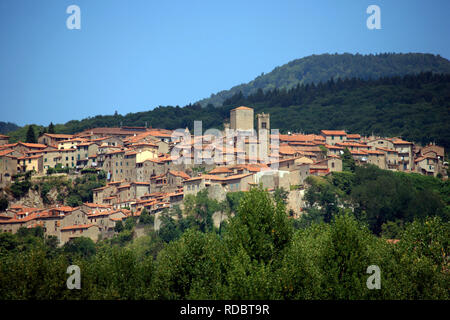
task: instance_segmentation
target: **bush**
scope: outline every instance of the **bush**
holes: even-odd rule
[[[82,205],[82,201],[80,196],[78,195],[71,195],[67,198],[66,203],[67,205],[73,207],[77,207],[81,205]]]
[[[89,238],[85,237],[79,237],[74,239],[73,239],[66,243],[65,243],[63,248],[64,252],[72,256],[80,256],[84,258],[86,258],[90,257],[94,255],[96,251],[95,247],[95,243]]]
[[[154,216],[149,214],[147,210],[144,208],[141,213],[140,217],[139,218],[139,224],[146,225],[153,225],[154,223]]]
[[[27,179],[23,181],[18,181],[16,180],[10,187],[11,192],[12,192],[14,197],[18,199],[26,195],[28,192],[31,186],[31,184],[30,180]]]

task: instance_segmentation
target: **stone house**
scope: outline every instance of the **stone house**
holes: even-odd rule
[[[69,140],[73,138],[73,135],[69,134],[55,134],[45,133],[39,137],[38,138],[38,143],[50,146],[57,146],[60,141]]]
[[[325,138],[325,143],[329,145],[335,145],[336,143],[345,142],[347,139],[347,135],[345,131],[341,130],[321,130],[321,131],[320,135]]]
[[[394,150],[398,151],[398,156],[399,170],[404,171],[409,171],[413,170],[414,166],[413,149],[412,151],[413,143],[399,139],[393,139]]]
[[[93,224],[86,224],[82,225],[74,225],[61,228],[60,244],[62,245],[71,240],[80,237],[85,237],[89,238],[95,242],[99,239],[100,231],[98,226]]]

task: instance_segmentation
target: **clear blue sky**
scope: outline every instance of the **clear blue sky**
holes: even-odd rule
[[[116,109],[121,114],[148,110],[160,105],[184,105],[209,96],[214,93],[251,80],[263,72],[270,72],[275,67],[311,54],[338,53],[423,52],[437,54],[449,59],[450,1],[352,0],[271,1],[253,0],[201,1],[103,0],[0,0],[0,121],[10,121],[21,125],[33,123],[45,125],[102,114],[113,114]],[[366,7],[376,3],[381,9],[381,30],[368,30],[366,26]],[[66,28],[67,8],[72,3],[81,8],[81,30],[70,30]]]

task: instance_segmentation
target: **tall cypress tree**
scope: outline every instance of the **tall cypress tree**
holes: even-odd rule
[[[26,142],[29,143],[35,143],[37,142],[35,134],[34,127],[35,126],[31,125],[28,128],[28,130],[26,136]]]
[[[55,132],[54,124],[51,122],[48,128],[48,133],[50,134],[54,134]]]

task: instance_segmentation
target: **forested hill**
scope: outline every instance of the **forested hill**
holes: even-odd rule
[[[325,82],[332,78],[344,78],[377,79],[381,77],[400,76],[408,74],[415,74],[428,71],[439,73],[450,73],[450,61],[442,57],[430,54],[415,53],[401,54],[387,53],[374,55],[346,54],[329,54],[313,55],[292,61],[282,66],[276,68],[269,73],[260,75],[249,83],[237,85],[229,90],[224,90],[198,102],[204,107],[209,103],[219,107],[225,99],[229,98],[240,91],[246,96],[260,89],[266,90],[278,88],[291,88],[300,83],[301,84]]]
[[[10,122],[6,122],[0,121],[0,134],[6,134],[11,131],[17,130],[19,127],[19,126],[15,124]]]
[[[210,105],[204,108],[197,104],[182,107],[161,106],[149,111],[123,115],[97,116],[79,121],[75,120],[55,126],[56,133],[75,133],[89,128],[100,127],[134,126],[144,126],[146,122],[150,126],[161,128],[173,129],[189,127],[192,131],[194,120],[203,120],[203,130],[222,127],[224,120],[228,119],[230,110],[237,106],[244,105],[254,108],[256,113],[262,112],[271,113],[271,127],[279,129],[283,132],[290,131],[301,131],[309,133],[319,133],[321,129],[345,129],[352,133],[371,134],[386,136],[400,136],[407,140],[424,143],[434,141],[449,150],[450,146],[450,74],[441,74],[423,73],[415,75],[399,77],[381,78],[376,80],[340,79],[317,84],[298,85],[291,89],[275,89],[264,92],[260,90],[246,98],[240,93],[226,100],[224,106],[216,108]],[[25,139],[27,126],[9,135],[14,139]],[[44,128],[35,126],[36,134]]]

